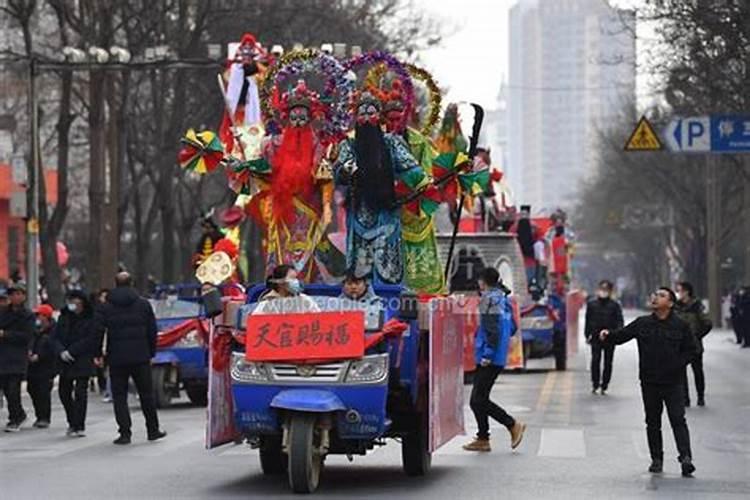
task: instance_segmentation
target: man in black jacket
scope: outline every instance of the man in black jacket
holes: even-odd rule
[[[683,476],[690,477],[695,470],[692,460],[689,432],[685,416],[685,408],[683,400],[683,384],[685,367],[694,357],[697,350],[694,337],[688,325],[673,313],[673,308],[676,302],[676,295],[670,288],[661,287],[651,295],[652,314],[640,317],[623,328],[615,331],[604,330],[600,331],[600,339],[609,343],[622,344],[635,338],[638,344],[639,358],[639,369],[646,421],[648,442],[652,461],[649,471],[653,473],[661,473],[663,469],[663,448],[661,428],[662,410],[665,405],[676,443]]]
[[[35,322],[33,313],[25,307],[26,295],[25,285],[21,283],[16,283],[8,287],[9,305],[0,310],[0,387],[5,395],[7,401],[9,414],[9,421],[5,429],[6,432],[17,432],[27,417],[21,402],[21,383],[26,373],[28,364],[28,347],[33,335]]]
[[[71,437],[85,437],[85,425],[89,379],[95,372],[94,358],[100,356],[100,350],[94,326],[93,307],[85,293],[74,289],[66,297],[66,309],[62,311],[57,325],[52,337],[52,342],[60,361],[59,396],[65,410],[68,424],[67,435]]]
[[[597,292],[597,298],[588,302],[585,320],[585,334],[586,340],[591,346],[591,364],[592,393],[596,393],[601,386],[601,395],[606,394],[611,378],[615,346],[611,344],[605,344],[599,340],[599,332],[604,329],[611,330],[616,330],[623,327],[623,315],[619,303],[612,299],[613,284],[607,280],[602,280],[599,284]],[[601,368],[602,351],[604,354],[604,369],[602,375]]]
[[[154,313],[148,301],[140,297],[132,285],[132,279],[128,273],[122,272],[115,277],[115,287],[109,294],[107,302],[99,307],[96,314],[96,327],[100,340],[106,331],[107,356],[110,368],[110,374],[115,415],[120,436],[113,443],[122,445],[131,443],[131,420],[127,402],[128,380],[132,378],[138,391],[141,406],[146,422],[148,440],[153,441],[164,437],[167,433],[160,430],[154,398],[150,360],[155,355],[156,349],[157,328]]]
[[[32,399],[36,420],[33,425],[37,428],[49,428],[51,417],[51,394],[55,372],[55,353],[50,338],[55,326],[53,317],[54,309],[49,304],[42,304],[35,309],[36,322],[34,336],[29,349],[29,362],[27,374],[27,391]]]

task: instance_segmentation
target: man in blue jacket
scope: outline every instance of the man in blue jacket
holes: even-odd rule
[[[507,298],[500,285],[498,271],[493,268],[485,268],[481,273],[478,282],[481,298],[479,306],[480,318],[480,325],[475,338],[475,357],[477,365],[470,401],[470,406],[478,423],[478,433],[473,441],[462,448],[468,451],[490,452],[491,448],[489,438],[489,416],[506,427],[510,433],[512,449],[516,449],[522,440],[526,425],[516,420],[503,409],[490,400],[490,392],[499,374],[505,365],[510,337],[513,333],[512,309]]]

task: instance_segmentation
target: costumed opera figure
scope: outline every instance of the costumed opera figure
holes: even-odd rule
[[[378,88],[366,87],[354,93],[352,110],[356,118],[353,137],[348,138],[340,143],[336,162],[334,166],[337,182],[348,187],[346,204],[347,212],[347,267],[357,275],[371,278],[372,283],[401,284],[404,276],[404,262],[401,235],[401,212],[397,198],[397,182],[412,190],[417,190],[429,183],[429,178],[411,154],[407,145],[400,136],[384,132],[381,124],[385,96]]]
[[[226,152],[236,154],[235,143],[235,137],[250,130],[254,131],[252,135],[262,137],[262,114],[258,89],[269,62],[269,56],[253,35],[249,33],[244,33],[234,54],[230,54],[224,73],[220,75],[225,101],[225,110],[219,130],[219,136]],[[243,157],[243,151],[239,151],[238,156]]]
[[[404,281],[408,287],[419,293],[437,294],[445,292],[445,281],[439,256],[433,216],[419,209],[415,211],[406,209],[401,211],[402,237],[402,246],[404,254]],[[384,105],[384,119],[387,132],[402,137],[407,144],[412,155],[427,174],[431,175],[433,162],[436,156],[436,152],[430,140],[418,130],[410,126],[406,126],[404,116],[405,110],[402,86],[399,80],[393,80]]]
[[[269,136],[263,146],[263,156],[271,168],[269,181],[260,185],[260,191],[251,203],[258,208],[253,215],[261,220],[266,229],[264,241],[267,276],[277,265],[286,264],[294,266],[301,278],[308,283],[319,281],[319,272],[314,256],[317,246],[325,239],[325,230],[332,218],[331,204],[334,190],[332,169],[318,138],[313,124],[322,114],[322,105],[317,94],[308,88],[301,79],[294,88],[282,95],[280,102],[273,103],[278,109],[283,128],[279,135]]]

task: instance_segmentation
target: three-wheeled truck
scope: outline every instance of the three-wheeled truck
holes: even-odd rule
[[[441,297],[422,302],[397,286],[375,287],[374,292],[381,299],[364,304],[338,298],[342,290],[338,286],[310,285],[305,291],[317,304],[319,312],[294,313],[253,313],[264,287],[250,289],[246,305],[227,304],[223,314],[213,320],[211,328],[211,354],[209,376],[208,448],[243,438],[258,449],[263,474],[286,474],[293,492],[310,493],[317,489],[326,457],[331,454],[364,455],[390,438],[401,439],[403,469],[407,475],[418,476],[429,472],[433,451],[463,431],[463,409],[461,312],[452,298]]]
[[[185,392],[192,403],[204,407],[207,403],[208,367],[208,326],[203,317],[202,306],[198,300],[168,298],[150,301],[156,317],[159,333],[157,339],[157,351],[152,361],[152,376],[156,406],[162,408],[170,406],[174,397],[178,399],[181,389]]]

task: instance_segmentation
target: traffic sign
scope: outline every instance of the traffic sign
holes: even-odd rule
[[[674,152],[693,152],[698,153],[711,151],[711,118],[708,116],[698,116],[686,118],[677,118],[670,121],[666,128],[664,133],[669,149]]]
[[[712,115],[711,120],[711,151],[722,153],[750,152],[750,115]]]
[[[642,116],[630,137],[626,143],[624,149],[627,151],[656,151],[661,150],[663,146],[652,126],[645,116]]]
[[[675,118],[670,121],[665,129],[664,134],[668,148],[673,152],[698,153],[743,153],[750,152],[750,115],[711,115],[682,118]]]

